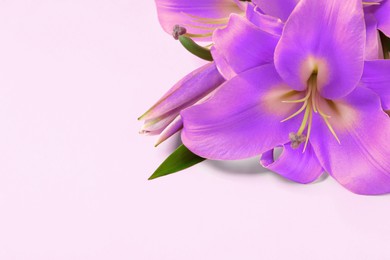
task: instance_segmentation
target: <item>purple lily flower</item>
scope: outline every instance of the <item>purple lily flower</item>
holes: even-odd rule
[[[171,34],[173,29],[176,25],[180,25],[181,27],[186,28],[188,36],[195,38],[198,40],[210,40],[213,32],[217,28],[223,27],[227,24],[230,14],[234,13],[239,14],[243,14],[247,3],[239,0],[198,0],[194,1],[180,0],[155,0],[157,8],[160,24],[167,33]]]
[[[202,104],[191,107],[181,112],[184,125],[182,133],[182,141],[191,151],[202,157],[217,160],[235,160],[263,154],[261,162],[266,167],[294,181],[305,183],[313,181],[326,171],[345,187],[353,192],[360,194],[381,194],[390,192],[390,126],[390,119],[383,109],[389,107],[390,78],[388,72],[390,63],[364,62],[366,35],[362,2],[358,0],[301,0],[287,20],[274,54],[274,63],[264,64],[252,62],[258,58],[254,48],[246,43],[258,41],[252,29],[242,25],[241,30],[247,30],[245,37],[236,37],[236,43],[220,51],[232,56],[236,55],[249,60],[252,65],[237,71],[237,75],[222,85],[212,98]],[[274,159],[273,152],[274,147],[283,147],[283,153],[278,159]],[[238,67],[240,63],[231,59],[231,67]]]
[[[225,81],[218,71],[214,62],[205,65],[197,69],[186,76],[176,84],[153,106],[143,115],[138,120],[145,120],[144,124],[140,132],[141,134],[154,135],[161,134],[156,145],[157,145],[164,141],[177,132],[182,129],[182,120],[179,114],[181,110],[193,105],[193,104],[202,102],[217,88]]]

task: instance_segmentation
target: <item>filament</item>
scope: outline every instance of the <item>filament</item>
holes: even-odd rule
[[[230,17],[216,18],[207,18],[190,14],[188,13],[183,13],[186,15],[192,18],[192,20],[197,22],[209,24],[216,24],[214,25],[222,24],[226,24],[228,22],[229,18]]]
[[[363,6],[369,6],[376,5],[380,5],[380,2],[362,2]]]
[[[313,117],[313,112],[317,114],[322,118],[326,125],[329,130],[337,141],[339,143],[341,143],[334,129],[329,121],[331,116],[324,113],[320,107],[320,96],[317,90],[317,73],[313,73],[310,77],[308,81],[307,93],[302,99],[292,100],[285,100],[281,103],[303,103],[301,107],[294,113],[290,116],[280,122],[285,122],[299,115],[304,111],[303,119],[297,133],[291,133],[290,138],[293,148],[298,148],[301,143],[305,142],[303,152],[305,152],[307,147],[310,136],[312,131]],[[306,137],[304,133],[306,129]]]
[[[298,115],[303,111],[304,111],[307,105],[307,101],[305,101],[305,102],[300,109],[293,114],[287,118],[281,121],[281,122],[285,122],[293,118]]]
[[[307,146],[309,138],[310,138],[312,126],[313,115],[313,111],[311,109],[310,111],[309,118],[309,122],[308,126],[307,135],[303,151],[304,153],[306,150]]]

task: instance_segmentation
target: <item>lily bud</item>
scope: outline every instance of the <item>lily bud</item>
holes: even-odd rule
[[[144,124],[140,132],[141,134],[154,135],[162,134],[161,135],[157,143],[158,144],[162,142],[177,132],[182,128],[181,120],[179,115],[182,110],[202,101],[207,98],[210,94],[222,84],[225,80],[220,74],[214,63],[210,63],[197,69],[186,76],[176,84],[153,106],[143,115],[138,120],[144,120]]]

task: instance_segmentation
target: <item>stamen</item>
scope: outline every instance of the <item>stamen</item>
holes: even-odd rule
[[[179,25],[175,25],[173,28],[172,35],[175,40],[178,40],[180,36],[186,34],[187,31],[186,28],[182,27]]]
[[[213,33],[201,34],[203,35],[193,34],[188,34],[186,28],[185,28],[179,25],[175,25],[172,32],[172,37],[173,35],[174,39],[179,40],[182,45],[190,52],[198,57],[208,61],[213,61],[213,59],[209,48],[207,47],[203,47],[199,45],[193,40],[189,37],[205,37],[213,35],[211,34]]]
[[[306,139],[307,139],[305,135],[298,135],[294,133],[290,133],[289,136],[289,138],[291,142],[291,146],[294,150],[295,149],[299,148],[300,144],[306,141]]]
[[[291,100],[281,101],[284,103],[299,103],[304,102],[301,108],[293,114],[280,122],[284,122],[289,120],[295,117],[301,113],[305,110],[305,112],[300,126],[297,133],[290,133],[289,136],[291,142],[291,146],[294,150],[299,147],[301,143],[305,142],[303,152],[305,152],[308,144],[309,139],[311,134],[313,121],[313,111],[321,116],[325,123],[328,128],[337,141],[340,143],[340,141],[336,133],[331,125],[329,121],[330,115],[325,114],[321,109],[319,100],[320,96],[317,93],[317,71],[315,70],[308,80],[307,92],[304,98],[296,100]],[[303,134],[306,129],[307,129],[306,135]]]
[[[376,5],[380,5],[380,3],[378,2],[362,2],[363,6],[369,6]]]
[[[306,109],[303,120],[299,129],[297,133],[298,135],[302,135],[302,134],[306,127],[309,116],[309,114],[311,110],[311,104],[309,103],[306,108]]]
[[[322,111],[319,107],[317,109],[319,114],[324,118],[330,118],[332,117],[328,115],[323,112]]]
[[[188,28],[203,29],[201,30],[209,31],[213,31],[217,28],[213,28],[204,26],[199,26],[191,24],[182,24],[184,25]],[[221,27],[216,27],[219,28]]]
[[[311,101],[313,108],[314,112],[317,113],[318,113],[316,102],[317,98],[316,92],[316,88],[313,88],[312,92]]]
[[[305,101],[305,102],[299,110],[287,118],[282,120],[281,122],[285,122],[293,118],[298,115],[305,109],[307,105],[307,101]]]
[[[336,133],[331,125],[328,120],[328,118],[324,117],[323,118],[328,128],[331,132],[333,136],[334,136],[338,143],[341,144],[341,143]]]
[[[188,13],[182,13],[184,14],[192,18],[193,18],[194,21],[202,23],[213,24],[217,24],[215,25],[222,24],[226,24],[228,22],[229,18],[230,17],[216,18],[207,18],[190,14]]]
[[[299,103],[304,102],[308,100],[310,96],[310,91],[308,91],[307,95],[303,98],[302,99],[294,100],[287,100],[281,102],[283,103]]]
[[[310,138],[312,126],[313,114],[312,110],[311,112],[310,110],[309,119],[308,128],[307,132],[307,136],[304,147],[303,152],[303,154],[306,150],[309,138]]]

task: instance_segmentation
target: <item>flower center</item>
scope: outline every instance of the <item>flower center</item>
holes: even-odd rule
[[[285,122],[297,116],[302,113],[304,113],[303,119],[299,128],[296,133],[290,133],[289,137],[291,142],[291,147],[295,149],[299,147],[301,143],[305,142],[305,145],[303,151],[305,151],[311,134],[313,117],[313,112],[319,115],[324,121],[326,125],[336,140],[340,143],[340,141],[336,133],[328,120],[332,117],[328,115],[321,109],[320,101],[322,98],[318,92],[317,85],[317,71],[314,71],[308,80],[307,85],[306,94],[304,98],[296,100],[286,100],[281,102],[286,103],[303,103],[300,109],[290,116],[280,122]],[[304,133],[306,129],[306,136]]]

